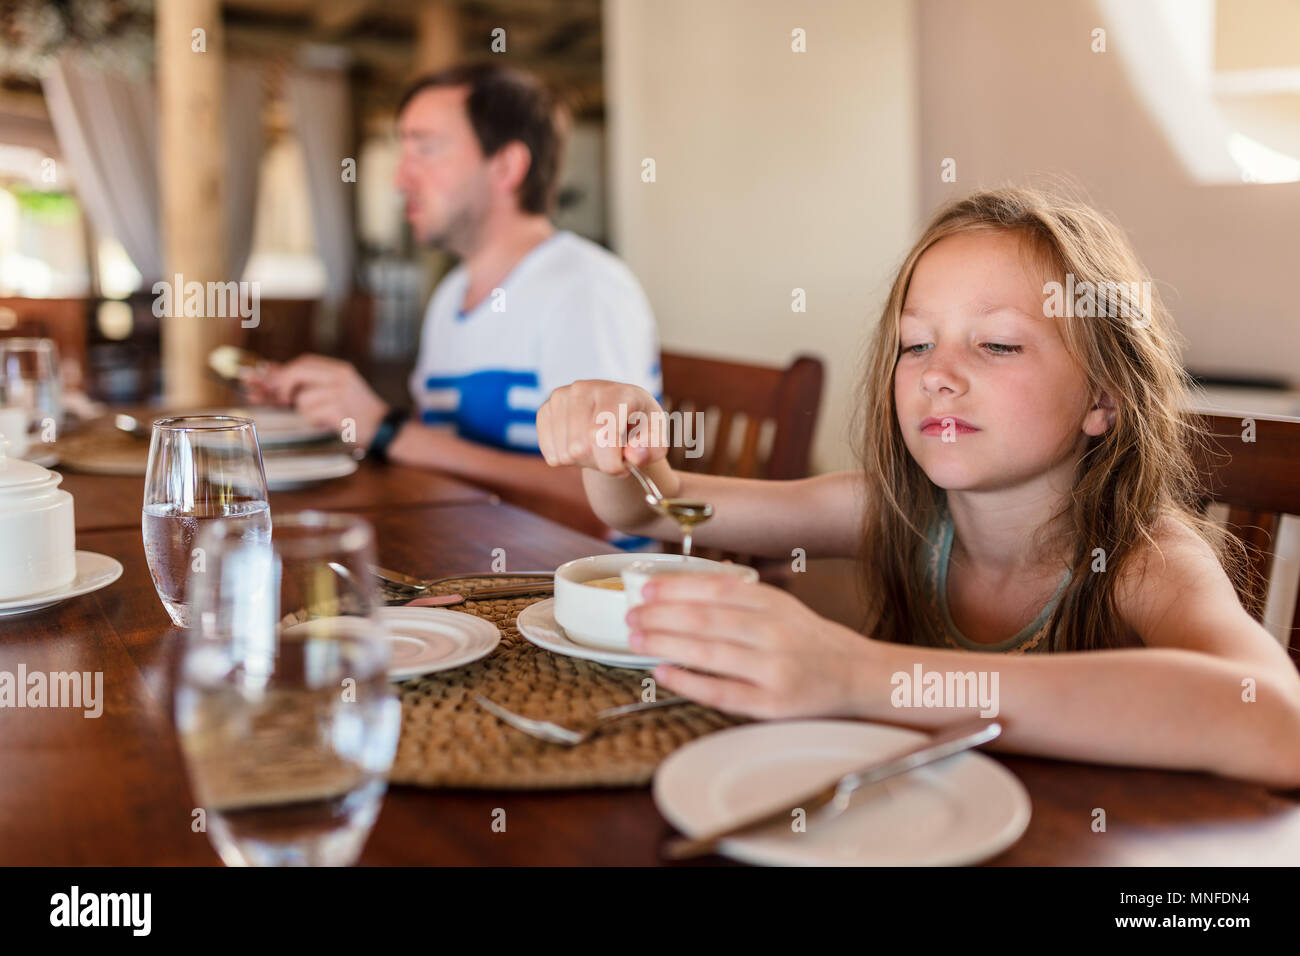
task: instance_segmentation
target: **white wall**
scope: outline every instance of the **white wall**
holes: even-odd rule
[[[851,466],[847,422],[866,335],[875,322],[890,280],[917,227],[916,137],[913,10],[908,0],[825,0],[815,3],[769,0],[604,0],[612,245],[639,277],[652,303],[665,347],[748,361],[784,364],[801,351],[819,355],[827,364],[827,384],[813,453],[817,471]],[[792,288],[806,290],[807,314],[791,312]],[[807,53],[791,52],[793,29],[806,30]],[[641,182],[642,159],[655,159],[657,181]]]
[[[1116,51],[1091,52],[1091,30],[1105,26],[1094,0],[980,0],[921,0],[919,11],[922,202],[926,216],[945,200],[982,186],[1068,174],[1098,207],[1112,214],[1125,229],[1161,289],[1188,344],[1183,361],[1194,369],[1300,380],[1300,350],[1296,347],[1300,308],[1289,284],[1296,272],[1297,226],[1300,221],[1300,183],[1203,186],[1194,182],[1135,95]],[[957,183],[940,182],[939,165],[945,156],[957,159]]]

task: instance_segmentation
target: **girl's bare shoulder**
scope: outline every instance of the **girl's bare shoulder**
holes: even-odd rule
[[[1158,519],[1150,530],[1151,538],[1140,541],[1123,570],[1116,586],[1116,605],[1125,622],[1147,645],[1160,644],[1188,645],[1202,628],[1190,628],[1187,623],[1192,619],[1208,624],[1215,620],[1223,622],[1245,615],[1231,582],[1211,545],[1188,524],[1175,515],[1169,514]]]

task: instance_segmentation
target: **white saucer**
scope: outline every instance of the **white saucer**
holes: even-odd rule
[[[52,449],[43,449],[40,445],[29,447],[26,452],[21,458],[46,468],[51,468],[57,465],[60,460],[58,453]]]
[[[123,571],[123,567],[117,560],[102,554],[83,551],[75,551],[76,576],[72,582],[60,588],[23,598],[0,602],[0,616],[17,615],[41,609],[71,598],[98,590],[116,581]]]
[[[338,452],[312,455],[264,455],[263,463],[269,491],[287,491],[350,475],[358,470],[358,462],[350,456]]]
[[[487,656],[499,644],[501,636],[499,629],[489,621],[469,614],[439,608],[395,606],[380,609],[380,616],[389,633],[393,657],[388,673],[390,681],[402,681],[423,675],[455,668]]]
[[[553,598],[531,604],[517,616],[516,626],[521,635],[535,645],[561,655],[594,661],[611,666],[638,669],[651,669],[664,662],[662,658],[639,655],[623,651],[592,647],[574,642],[555,620],[553,612],[554,602]]]
[[[1021,782],[998,762],[971,750],[882,782],[874,796],[864,791],[840,817],[819,822],[816,811],[807,815],[805,832],[795,832],[792,822],[779,822],[753,835],[722,841],[718,852],[741,861],[767,865],[942,866],[970,864],[992,857],[1021,837],[1031,817],[1031,802]],[[902,751],[925,738],[919,732],[864,722],[836,720],[804,720],[749,724],[701,737],[675,751],[658,767],[653,780],[653,800],[665,819],[687,836],[699,836],[776,807],[861,766]]]

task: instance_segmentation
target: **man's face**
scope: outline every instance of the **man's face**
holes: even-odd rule
[[[404,199],[406,216],[411,225],[417,242],[464,255],[476,245],[480,231],[489,210],[491,197],[487,164],[465,109],[469,88],[463,87],[437,87],[423,90],[412,99],[399,116],[401,151],[395,182]]]

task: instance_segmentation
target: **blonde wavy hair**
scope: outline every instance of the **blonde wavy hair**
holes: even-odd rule
[[[1084,374],[1091,394],[1104,390],[1116,399],[1116,421],[1103,435],[1088,438],[1070,500],[1039,533],[1038,546],[1056,545],[1073,555],[1071,579],[1050,621],[1049,635],[1059,635],[1056,650],[1082,650],[1133,646],[1117,612],[1116,587],[1142,540],[1155,545],[1154,530],[1161,517],[1173,517],[1201,536],[1212,548],[1240,593],[1252,584],[1241,542],[1202,515],[1193,448],[1208,437],[1183,410],[1185,379],[1174,323],[1124,233],[1113,223],[1078,199],[1028,188],[1009,187],[977,192],[947,205],[935,215],[902,263],[871,341],[857,411],[866,505],[859,568],[868,615],[865,632],[893,642],[911,643],[925,600],[921,555],[926,531],[942,514],[947,494],[930,480],[905,447],[894,400],[894,374],[900,350],[900,315],[916,264],[925,251],[945,236],[982,231],[1006,231],[1020,235],[1028,266],[1063,281],[1067,275],[1109,291],[1111,307],[1099,300],[1090,317],[1068,311],[1058,320],[1065,347]],[[1105,549],[1105,573],[1091,573],[1095,548]],[[1115,309],[1116,289],[1149,289],[1150,297],[1123,294]]]

